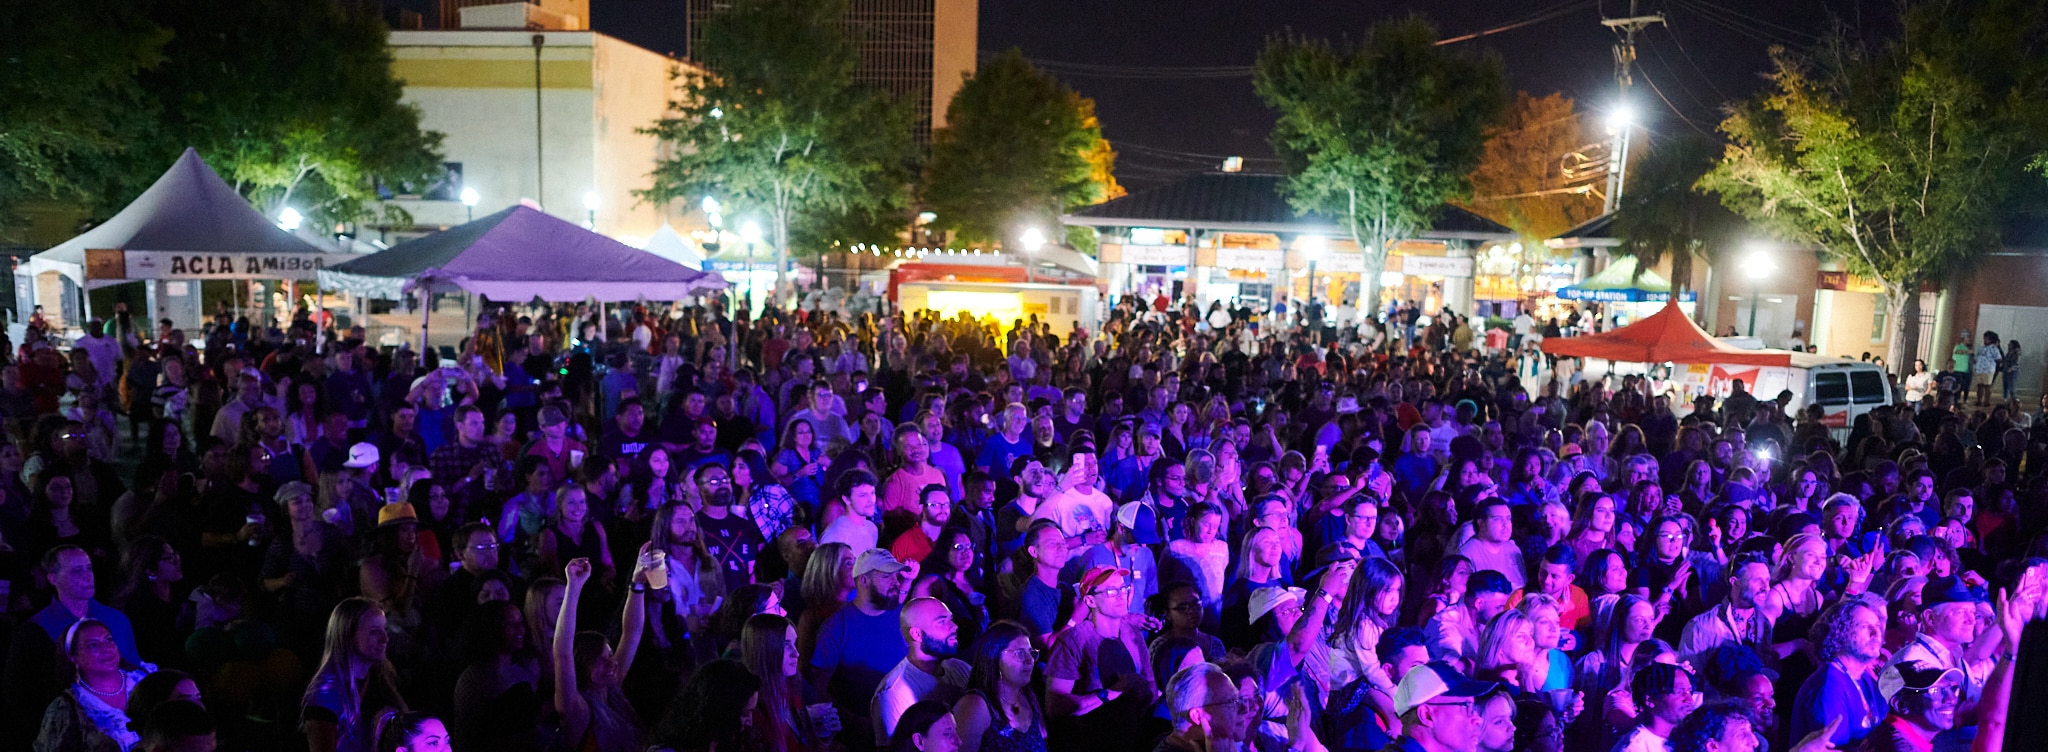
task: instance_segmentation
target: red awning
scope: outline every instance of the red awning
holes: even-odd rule
[[[1544,340],[1541,346],[1544,352],[1563,357],[1587,357],[1619,362],[1752,365],[1763,366],[1789,366],[1792,357],[1788,351],[1743,349],[1725,344],[1709,336],[1695,324],[1674,304],[1668,304],[1656,313],[1626,327],[1594,335]]]

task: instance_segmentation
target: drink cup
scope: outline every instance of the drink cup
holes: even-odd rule
[[[666,565],[666,553],[662,551],[650,552],[648,565],[645,570],[649,588],[657,590],[664,589],[668,586],[668,573]]]
[[[569,453],[569,467],[574,470],[580,470],[585,458],[585,452],[571,449]]]

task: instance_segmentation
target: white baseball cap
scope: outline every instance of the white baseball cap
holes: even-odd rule
[[[1394,692],[1394,703],[1397,714],[1405,714],[1416,707],[1439,697],[1474,698],[1485,696],[1498,688],[1498,683],[1470,679],[1445,662],[1434,661],[1413,667],[1401,681]]]
[[[343,463],[344,467],[355,469],[366,469],[375,467],[381,459],[380,451],[376,445],[366,442],[357,442],[350,447],[347,460]]]
[[[1249,600],[1249,618],[1252,623],[1258,622],[1263,616],[1291,600],[1298,604],[1304,602],[1306,591],[1301,588],[1272,586],[1253,591]]]

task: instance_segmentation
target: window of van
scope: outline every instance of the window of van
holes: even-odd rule
[[[1841,371],[1829,370],[1814,373],[1815,403],[1828,406],[1848,404],[1851,400],[1848,375]]]
[[[1877,370],[1853,370],[1848,372],[1853,401],[1857,404],[1880,404],[1885,402],[1885,387],[1883,374]]]

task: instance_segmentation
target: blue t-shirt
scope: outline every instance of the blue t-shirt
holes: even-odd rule
[[[522,365],[509,359],[505,362],[503,375],[507,385],[507,390],[502,403],[506,408],[517,409],[532,407],[537,404],[537,395],[532,389],[514,390],[513,386],[537,387],[537,381],[525,371]]]
[[[837,612],[821,626],[811,662],[813,667],[831,674],[827,690],[833,701],[842,707],[861,708],[868,705],[884,676],[907,656],[907,648],[901,633],[899,609],[891,609],[877,615],[868,615],[856,605],[848,605]]]
[[[1020,618],[1033,636],[1050,634],[1057,629],[1062,596],[1060,589],[1045,585],[1035,577],[1027,582],[1021,597],[1021,609]]]
[[[1010,442],[1001,433],[993,433],[988,436],[976,460],[976,467],[988,467],[990,475],[999,480],[1013,480],[1011,466],[1014,459],[1021,456],[1033,456],[1033,442],[1029,430],[1021,433],[1018,441]]]
[[[1402,456],[1395,461],[1392,470],[1400,487],[1413,502],[1419,501],[1422,494],[1434,480],[1439,470],[1438,464],[1432,456],[1408,454]]]
[[[1839,717],[1843,722],[1829,739],[1837,748],[1850,748],[1867,736],[1889,710],[1888,702],[1880,691],[1876,677],[1868,673],[1861,677],[1851,677],[1835,664],[1831,663],[1807,679],[1798,692],[1790,714],[1789,738],[1799,739],[1824,728],[1830,720]]]

